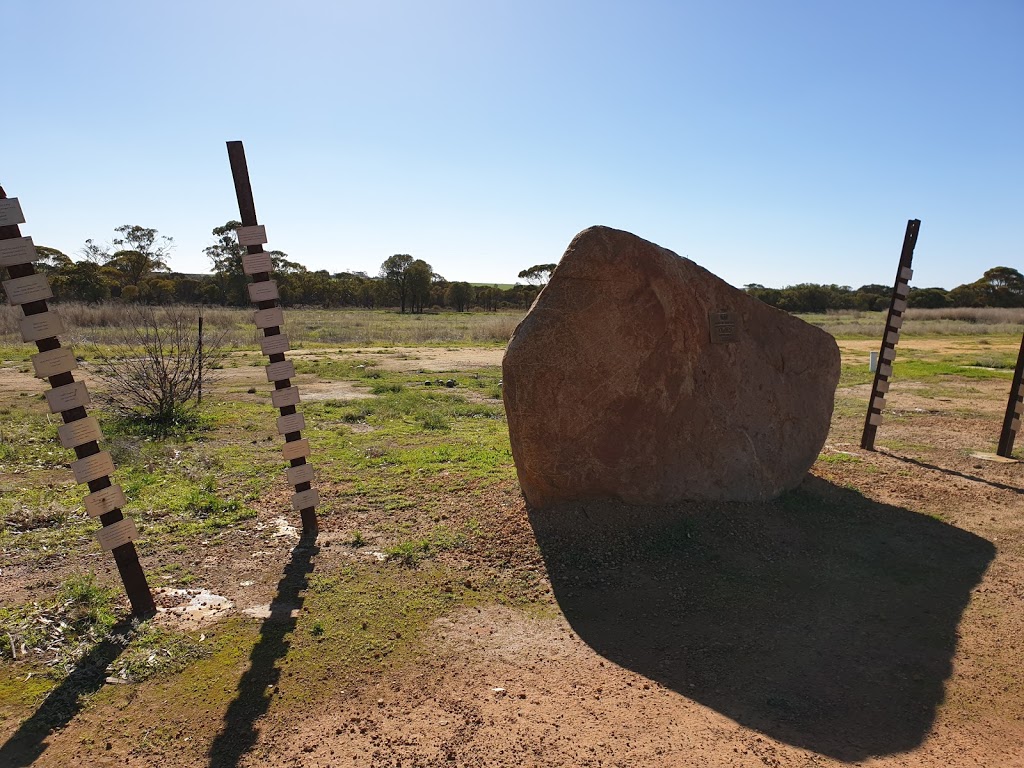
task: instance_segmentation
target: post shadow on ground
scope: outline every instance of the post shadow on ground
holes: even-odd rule
[[[556,599],[575,632],[600,655],[775,739],[841,760],[853,761],[910,750],[921,744],[933,723],[956,648],[958,623],[972,591],[996,553],[992,543],[927,516],[872,501],[857,493],[809,476],[800,488],[768,504],[691,504],[654,509],[604,503],[578,505],[558,510],[530,510],[530,518],[548,569]]]
[[[267,712],[271,699],[268,688],[277,685],[281,673],[276,662],[286,656],[290,646],[289,636],[297,626],[297,614],[303,603],[301,592],[307,587],[307,580],[314,567],[314,559],[319,550],[316,541],[317,533],[305,533],[293,549],[270,607],[269,615],[262,624],[259,638],[250,655],[250,667],[239,680],[236,697],[228,707],[222,728],[214,740],[208,753],[211,768],[233,768],[255,744],[258,735],[255,728],[255,722]]]
[[[903,456],[887,451],[883,454],[899,461],[924,468],[975,482],[999,489],[1019,494],[1024,494],[1024,488],[1017,487],[980,477],[953,469],[943,467],[910,457]]]
[[[99,690],[106,683],[107,669],[122,653],[133,630],[130,619],[113,626],[106,638],[98,643],[76,663],[75,667],[62,682],[50,691],[33,715],[24,721],[17,730],[0,748],[0,766],[7,768],[20,768],[33,764],[47,748],[46,739],[52,732],[67,726],[83,707],[85,698]]]

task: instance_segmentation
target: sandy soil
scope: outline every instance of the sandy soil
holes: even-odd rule
[[[256,743],[236,764],[246,766],[670,766],[939,768],[947,766],[1024,767],[1024,464],[987,462],[970,454],[993,449],[1005,400],[1006,382],[984,380],[950,385],[936,395],[934,383],[893,386],[876,453],[858,448],[863,413],[837,411],[827,445],[806,486],[807,509],[747,504],[680,508],[677,517],[694,545],[681,557],[632,559],[625,543],[602,543],[593,563],[564,557],[573,546],[539,527],[540,562],[530,521],[514,486],[499,487],[468,505],[453,498],[452,514],[484,516],[499,530],[508,568],[539,572],[545,592],[536,610],[494,606],[463,611],[436,622],[413,662],[367,678],[357,686],[331,687],[328,707],[268,713],[257,727]],[[182,725],[191,740],[157,757],[123,734],[126,713],[107,706],[91,708],[49,738],[35,765],[235,765],[207,756],[220,722]],[[232,601],[232,612],[264,608],[273,621],[275,585],[297,536],[278,515],[266,514],[255,529],[232,532],[193,561],[204,570],[202,586]],[[452,370],[500,363],[501,350],[382,350],[381,365],[398,370]],[[351,520],[325,519],[318,568],[330,569],[346,558],[375,556],[338,545]],[[841,389],[839,404],[866,401],[867,387]],[[259,367],[232,372],[241,381],[261,386]],[[266,504],[283,503],[287,490],[277,479]],[[0,386],[17,373],[2,369]]]

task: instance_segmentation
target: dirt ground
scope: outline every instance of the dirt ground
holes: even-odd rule
[[[178,728],[182,737],[158,755],[146,749],[137,721],[115,704],[93,705],[49,738],[32,765],[289,766],[671,766],[936,768],[950,766],[1024,768],[1024,464],[992,462],[971,454],[993,450],[1007,396],[1005,380],[894,384],[875,453],[858,448],[867,385],[841,388],[831,434],[795,505],[683,505],[670,513],[691,548],[674,555],[633,558],[631,545],[614,534],[583,544],[530,518],[513,483],[498,485],[470,504],[452,500],[452,516],[476,514],[493,524],[506,568],[538,576],[537,610],[487,604],[438,619],[410,661],[341,688],[328,679],[329,706],[287,711],[270,706],[243,749],[216,750],[219,722],[195,722],[158,699],[148,699],[163,727]],[[196,556],[204,587],[232,602],[214,617],[263,609],[268,623],[292,615],[292,606],[276,604],[275,588],[299,534],[279,515],[270,515]],[[380,365],[397,370],[462,370],[500,363],[502,350],[380,350]],[[317,570],[330,570],[351,557],[375,558],[373,548],[353,552],[339,541],[353,520],[326,518],[318,541]],[[261,383],[261,368],[236,368],[229,373],[231,387]],[[266,506],[284,502],[288,489],[278,480]],[[17,373],[5,371],[0,386],[24,386]],[[867,353],[856,343],[843,345],[845,354]],[[5,723],[0,742],[8,740],[13,724]],[[303,394],[317,389],[299,378]]]

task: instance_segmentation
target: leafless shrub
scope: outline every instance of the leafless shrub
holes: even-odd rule
[[[193,424],[195,420],[194,407],[200,393],[200,386],[208,384],[224,354],[220,337],[205,338],[200,350],[197,318],[191,308],[178,306],[162,307],[133,306],[125,308],[124,325],[120,328],[117,342],[97,351],[96,375],[105,385],[99,394],[100,399],[121,419],[159,437]]]

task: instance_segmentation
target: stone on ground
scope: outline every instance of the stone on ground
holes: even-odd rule
[[[592,227],[577,235],[528,314],[515,331],[503,358],[503,394],[517,474],[527,503],[534,509],[584,500],[615,500],[638,505],[670,504],[682,500],[764,501],[798,485],[817,457],[828,433],[840,368],[839,349],[830,334],[753,298],[691,261],[629,233],[604,227]]]

